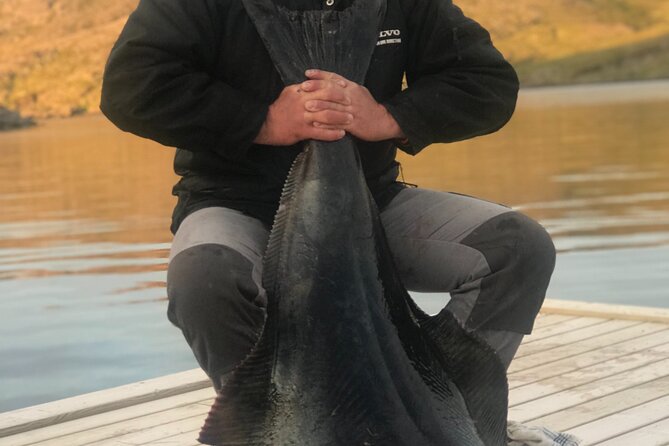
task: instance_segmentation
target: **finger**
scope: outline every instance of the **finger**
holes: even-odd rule
[[[331,110],[323,110],[323,111],[312,113],[307,112],[306,118],[308,122],[315,123],[317,122],[321,124],[339,126],[350,125],[353,119],[353,115],[349,113],[342,112]]]
[[[323,141],[336,141],[344,137],[346,132],[343,130],[334,130],[321,128],[317,128],[313,127],[309,133],[308,138]]]
[[[345,90],[340,88],[324,88],[326,89],[321,89],[311,92],[305,92],[303,98],[304,103],[314,100],[330,102],[340,104],[344,106],[350,106],[352,103],[349,93]]]
[[[324,89],[341,88],[345,88],[345,82],[340,80],[320,79],[312,79],[299,84],[299,87],[302,91],[311,92]]]
[[[300,84],[296,84],[286,87],[286,90],[291,90],[294,92],[298,93],[302,93],[303,91],[302,85]]]
[[[306,92],[312,92],[330,87],[330,81],[324,80],[308,80],[299,85],[301,89]]]
[[[339,125],[331,125],[325,124],[318,122],[314,122],[312,125],[317,128],[321,129],[340,130],[345,130],[345,126]]]
[[[305,104],[305,108],[307,111],[314,112],[326,110],[331,110],[343,112],[350,112],[350,107],[336,102],[321,100],[308,100]]]
[[[330,80],[338,81],[342,87],[346,87],[348,83],[348,80],[342,76],[336,73],[323,70],[314,69],[310,69],[305,72],[305,74],[309,79]]]

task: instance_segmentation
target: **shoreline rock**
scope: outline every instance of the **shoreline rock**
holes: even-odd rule
[[[36,123],[33,118],[29,117],[22,117],[18,112],[10,110],[4,107],[0,106],[0,131],[3,131],[19,129],[30,127],[36,125]]]

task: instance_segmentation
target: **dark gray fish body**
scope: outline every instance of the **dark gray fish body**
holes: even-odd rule
[[[368,191],[353,138],[348,137],[333,143],[309,142],[289,173],[265,257],[263,282],[269,298],[267,321],[257,346],[227,382],[211,411],[199,439],[206,444],[269,446],[301,445],[494,446],[506,444],[506,383],[504,369],[490,349],[464,331],[447,312],[430,319],[419,311],[396,276],[375,206]],[[380,0],[359,0],[346,11],[311,11],[300,13],[275,8],[270,0],[244,0],[286,84],[302,81],[304,69],[314,67],[334,71],[361,83],[376,41],[376,31],[385,3]]]

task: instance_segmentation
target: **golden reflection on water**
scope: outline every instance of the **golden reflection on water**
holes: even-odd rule
[[[643,102],[583,106],[539,107],[521,107],[507,127],[496,134],[450,145],[434,145],[415,157],[401,156],[405,179],[425,187],[460,192],[517,207],[545,224],[554,235],[607,235],[669,231],[669,126],[669,102]]]
[[[0,217],[0,246],[31,246],[47,244],[54,239],[75,242],[115,242],[132,243],[167,242],[171,239],[167,227],[174,200],[170,193],[172,184],[177,180],[171,169],[173,150],[119,131],[99,115],[72,119],[48,121],[36,129],[0,134],[0,145],[3,157],[0,163],[0,202],[4,209]]]
[[[665,125],[669,117],[669,103],[660,101],[581,103],[569,106],[569,101],[547,107],[541,107],[541,92],[526,93],[528,105],[519,107],[512,121],[499,133],[454,144],[432,146],[415,157],[400,154],[405,180],[423,187],[459,192],[514,206],[543,222],[554,235],[621,235],[635,233],[665,232],[669,230],[669,130]],[[46,247],[55,244],[123,243],[128,244],[170,243],[169,218],[175,201],[170,192],[177,178],[172,172],[173,149],[118,131],[100,115],[72,119],[47,121],[40,128],[0,134],[0,145],[3,156],[0,162],[0,248]]]
[[[0,357],[14,359],[0,362],[0,411],[6,410],[191,368],[196,366],[181,336],[164,318],[166,259],[170,243],[169,223],[174,200],[170,191],[177,178],[172,172],[173,150],[119,131],[99,115],[49,121],[34,129],[0,134],[0,304],[0,339],[12,339],[11,343],[0,344]],[[552,90],[552,106],[542,106],[543,92],[524,92],[526,99],[509,125],[496,134],[455,144],[431,146],[415,158],[400,154],[405,180],[428,188],[455,191],[518,207],[548,227],[560,252],[550,295],[556,297],[665,306],[669,260],[669,102],[657,100],[615,101],[615,87],[604,102],[569,101],[569,90]],[[434,297],[434,309],[443,306],[443,297]],[[45,366],[49,371],[49,380],[42,379]]]
[[[0,357],[13,360],[0,362],[0,412],[197,367],[179,331],[170,325],[165,316],[165,271],[171,235],[169,231],[170,215],[174,200],[169,191],[176,180],[171,167],[174,150],[119,131],[99,115],[72,119],[48,121],[33,129],[0,134],[0,299],[4,308],[0,315],[0,339],[12,341],[0,344]],[[48,379],[44,380],[44,370],[48,370]]]

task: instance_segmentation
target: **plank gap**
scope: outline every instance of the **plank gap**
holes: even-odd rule
[[[567,332],[572,332],[599,325],[611,321],[611,319],[591,318],[584,318],[578,318],[557,324],[554,325],[545,330],[538,330],[539,332],[534,335],[530,335],[524,344],[530,344],[562,335]]]
[[[166,414],[178,409],[182,409],[187,407],[206,404],[212,398],[206,398],[198,401],[181,403],[159,410],[138,415],[123,419],[101,424],[84,429],[74,431],[66,432],[62,434],[32,442],[26,443],[22,443],[21,446],[37,446],[41,444],[48,443],[54,440],[69,438],[67,444],[71,445],[75,444],[73,438],[87,434],[101,431],[112,428],[115,426],[130,423],[134,421],[140,421],[145,418],[157,417],[164,413]],[[100,441],[112,438],[117,434],[112,434],[109,436],[103,436],[93,441]],[[179,421],[179,419],[171,419],[168,423]]]
[[[541,425],[545,425],[559,431],[568,431],[593,421],[610,416],[628,409],[628,407],[641,405],[657,399],[658,395],[665,396],[669,391],[669,376],[649,381],[630,388],[610,393],[576,405],[568,410],[563,410],[534,419],[533,422]]]
[[[544,381],[547,381],[558,377],[595,369],[608,363],[617,364],[622,358],[637,357],[645,354],[650,357],[666,353],[662,358],[656,359],[660,361],[669,357],[669,341],[661,340],[656,345],[652,345],[633,351],[620,352],[619,354],[613,353],[612,356],[604,356],[599,360],[580,367],[576,366],[569,370],[559,370],[554,362],[553,366],[557,369],[554,375],[543,375],[534,380],[516,384],[509,385],[510,390],[520,389],[526,386],[540,384]],[[581,354],[575,356],[563,359],[555,362],[573,360],[578,357],[587,357],[587,354]],[[603,379],[616,374],[614,372],[610,375],[603,374],[599,376],[595,380]],[[640,367],[651,364],[651,361],[638,366]],[[593,352],[587,352],[591,357]],[[545,368],[545,366],[540,366],[537,368]],[[598,349],[597,351],[601,351],[606,349]],[[632,370],[634,369],[628,369],[622,371]],[[531,369],[525,372],[531,372]]]
[[[623,330],[612,330],[619,334],[629,331],[632,337],[628,338],[622,338],[613,342],[607,342],[605,348],[618,346],[622,344],[657,336],[662,336],[669,332],[669,328],[660,329],[638,336],[634,336],[634,332],[633,328],[646,324],[639,324],[624,328]],[[603,349],[602,345],[595,345],[585,350],[576,350],[570,355],[561,356],[553,360],[543,360],[540,364],[527,366],[524,368],[514,369],[507,375],[512,376],[518,373],[545,366],[559,361],[563,361],[571,358]],[[597,338],[601,338],[603,341],[610,337],[611,332],[607,332],[582,340],[584,344]],[[579,348],[580,341],[572,344],[566,344],[554,348],[562,348],[571,345]],[[529,358],[535,355],[543,354],[542,350],[522,357]],[[513,369],[513,361],[512,366]]]
[[[541,354],[545,352],[571,345],[586,343],[596,338],[605,336],[615,332],[632,328],[643,324],[643,322],[627,321],[604,321],[604,322],[577,329],[569,333],[560,333],[553,336],[537,340],[533,344],[532,342],[522,343],[517,355],[514,359],[526,358],[536,354]],[[547,341],[551,341],[557,336],[563,337],[562,342],[558,342],[553,345],[544,345]],[[602,331],[596,330],[606,324],[611,325],[610,330]],[[524,351],[526,346],[530,346],[530,351]],[[601,348],[601,345],[593,348],[594,349]],[[579,337],[585,333],[585,337]],[[568,340],[574,338],[572,342]]]
[[[586,445],[594,444],[601,442],[641,429],[646,426],[652,424],[669,416],[666,410],[669,406],[669,395],[664,396],[642,404],[620,410],[605,417],[590,422],[569,430],[570,433],[583,439]]]
[[[669,437],[669,416],[661,420],[649,424],[633,431],[594,444],[591,446],[628,446],[632,444],[638,444],[644,446],[660,446],[666,443],[667,437]]]
[[[576,385],[555,389],[557,391],[546,394],[534,398],[510,405],[509,407],[514,407],[552,396],[563,392],[572,390],[600,381],[609,380],[621,375],[633,373],[636,371],[646,368],[650,368],[658,363],[667,362],[667,357],[659,359],[632,368],[624,370],[604,376],[599,377],[590,381],[582,382]],[[635,385],[626,388],[636,387]],[[669,373],[663,376],[669,376]],[[525,386],[520,386],[519,389],[523,387]]]

